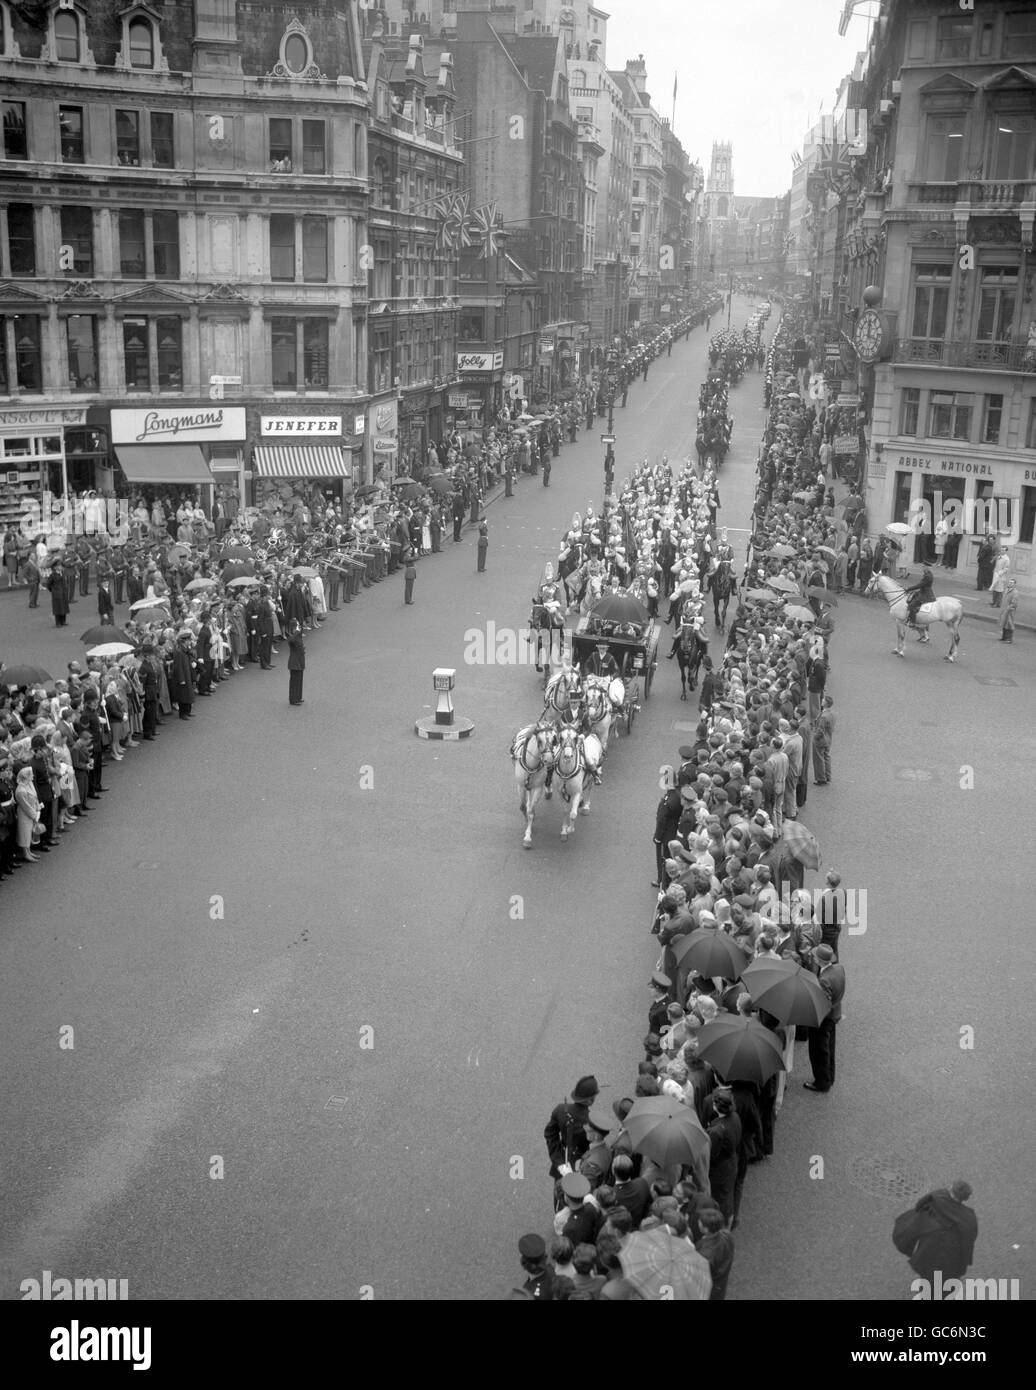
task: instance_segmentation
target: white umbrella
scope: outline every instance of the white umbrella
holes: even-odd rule
[[[105,658],[133,653],[134,649],[131,645],[117,642],[113,642],[99,645],[87,650],[87,657]]]
[[[911,533],[911,528],[908,524],[900,522],[893,522],[886,525],[885,529],[888,533],[896,535],[907,535]]]

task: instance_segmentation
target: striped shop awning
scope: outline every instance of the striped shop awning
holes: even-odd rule
[[[258,476],[287,479],[296,478],[320,478],[335,477],[352,478],[351,453],[340,446],[303,444],[273,446],[257,445],[253,451],[253,468]]]

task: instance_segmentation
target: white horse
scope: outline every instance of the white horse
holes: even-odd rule
[[[559,781],[563,799],[571,805],[571,811],[562,826],[561,837],[566,840],[574,832],[578,813],[590,814],[589,789],[598,781],[603,752],[599,738],[592,734],[581,734],[575,726],[567,725],[562,727],[557,737],[554,777]]]
[[[582,712],[585,696],[583,684],[577,671],[567,666],[549,678],[544,689],[544,710],[541,718],[557,724],[575,717]],[[578,707],[573,709],[573,701],[578,702]]]
[[[621,679],[608,676],[590,675],[585,678],[586,696],[586,715],[590,731],[600,740],[603,754],[607,752],[610,730],[625,701],[625,688]]]
[[[964,613],[963,604],[953,597],[944,597],[922,605],[916,614],[915,625],[925,628],[936,622],[943,622],[949,627],[951,635],[950,649],[945,659],[950,662],[955,662],[960,639],[959,629]],[[909,621],[908,601],[903,586],[884,573],[875,572],[864,591],[868,596],[876,589],[884,597],[897,624],[898,643],[892,653],[903,658],[906,631]],[[930,640],[928,632],[923,631],[919,640],[926,643]]]
[[[522,843],[527,850],[532,848],[532,831],[536,807],[545,790],[548,775],[553,767],[556,755],[557,733],[553,726],[538,722],[522,729],[515,736],[510,750],[520,794],[520,810],[527,823]]]

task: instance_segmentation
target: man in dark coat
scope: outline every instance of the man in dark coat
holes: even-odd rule
[[[715,1091],[710,1099],[716,1116],[707,1130],[710,1139],[709,1180],[711,1194],[719,1206],[728,1225],[733,1217],[734,1193],[737,1179],[738,1153],[742,1135],[741,1121],[735,1112],[733,1097],[729,1090],[723,1088]]]
[[[159,694],[159,673],[156,657],[156,650],[153,644],[147,643],[140,648],[141,660],[139,673],[143,689],[143,739],[153,741],[156,736]]]
[[[288,630],[289,652],[288,662],[289,678],[289,704],[300,705],[304,702],[302,692],[306,658],[305,646],[299,621],[293,618],[289,623]]]
[[[97,603],[100,624],[114,624],[114,603],[110,588],[110,581],[106,578],[100,578],[97,594]]]
[[[212,632],[208,614],[205,613],[196,638],[196,658],[198,675],[197,682],[197,695],[202,696],[210,696],[214,670],[214,661],[212,655]]]
[[[258,631],[260,608],[260,600],[257,592],[251,592],[245,607],[245,617],[248,647],[246,660],[252,663],[258,663],[259,635]]]
[[[817,967],[817,980],[831,1004],[831,1010],[818,1026],[809,1029],[808,1050],[813,1073],[813,1081],[804,1083],[806,1089],[821,1093],[831,1090],[835,1080],[835,1029],[842,1016],[842,1001],[845,990],[845,968],[834,961],[834,953],[832,947],[823,943],[813,949],[813,959]]]
[[[550,1161],[550,1176],[556,1180],[560,1177],[562,1167],[574,1168],[589,1148],[589,1140],[584,1129],[589,1119],[589,1108],[600,1092],[595,1076],[583,1076],[577,1081],[569,1100],[555,1107],[545,1128],[544,1135]]]
[[[477,541],[477,572],[484,572],[486,565],[486,558],[489,546],[488,533],[488,523],[484,520],[479,523],[479,531]]]
[[[50,577],[46,582],[46,586],[50,592],[53,617],[57,627],[66,627],[70,601],[69,590],[69,582],[62,563],[57,560],[52,567]]]
[[[193,663],[191,655],[189,634],[182,634],[169,660],[168,679],[170,699],[178,708],[180,719],[185,720],[191,718],[195,692]]]
[[[306,618],[306,608],[302,587],[303,581],[301,575],[295,575],[290,586],[283,591],[282,603],[286,630],[290,633],[292,622],[297,622],[300,628],[304,625]]]
[[[932,1282],[937,1271],[943,1280],[963,1277],[971,1263],[978,1231],[977,1218],[973,1209],[965,1205],[972,1192],[969,1183],[957,1180],[950,1190],[937,1189],[919,1199],[914,1210],[918,1217],[912,1230],[913,1248],[908,1251],[910,1267],[919,1275]]]
[[[459,542],[461,538],[461,532],[465,516],[465,508],[463,494],[457,491],[452,498],[453,536],[454,542]]]
[[[263,586],[260,591],[256,616],[256,638],[258,658],[262,669],[273,669],[272,657],[274,633],[274,613],[268,587]]]

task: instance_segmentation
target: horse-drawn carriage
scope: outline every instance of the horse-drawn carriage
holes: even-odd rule
[[[606,598],[592,611],[581,618],[572,636],[573,662],[584,677],[588,675],[612,676],[623,683],[624,695],[619,716],[624,721],[627,734],[631,731],[642,691],[647,699],[657,664],[657,652],[661,629],[633,599],[623,600],[641,611],[626,616],[605,616],[600,610],[610,611],[616,601],[613,595],[610,603]]]

